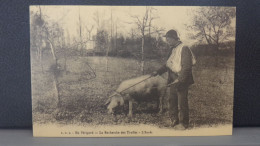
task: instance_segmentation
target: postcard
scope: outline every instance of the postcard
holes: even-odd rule
[[[30,44],[32,100],[33,132],[34,137],[143,137],[166,136],[201,136],[232,135],[234,79],[236,12],[236,7],[196,6],[118,6],[66,5],[30,5]]]

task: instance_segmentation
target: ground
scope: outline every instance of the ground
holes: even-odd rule
[[[76,57],[68,57],[66,65],[67,72],[64,71],[64,59],[58,59],[63,71],[58,79],[60,91],[61,102],[61,106],[57,109],[57,96],[54,89],[53,75],[49,68],[53,62],[51,57],[47,55],[43,56],[42,69],[38,60],[31,54],[32,65],[31,63],[32,75],[32,89],[33,119],[34,123],[50,123],[83,125],[107,125],[111,124],[126,125],[145,124],[154,125],[160,127],[167,127],[166,121],[167,117],[167,108],[165,113],[158,116],[154,102],[148,103],[134,104],[134,116],[131,120],[123,113],[119,113],[116,117],[111,115],[107,114],[107,110],[104,104],[108,97],[118,86],[122,81],[131,78],[136,77],[141,75],[140,62],[134,59],[113,57],[108,57],[108,68],[106,65],[106,57],[98,56]],[[218,66],[212,65],[217,60],[213,57],[199,57],[197,63],[193,68],[193,72],[195,84],[190,87],[189,95],[190,119],[190,128],[227,124],[232,124],[233,114],[233,95],[234,73],[234,61],[233,57],[218,57]],[[145,64],[145,72],[150,73],[159,68],[163,61],[153,60],[148,60]],[[95,79],[94,77],[89,66],[91,66],[96,74]]]

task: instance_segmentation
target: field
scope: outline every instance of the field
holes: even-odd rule
[[[130,120],[123,111],[115,117],[111,115],[107,114],[107,110],[104,104],[108,97],[118,86],[122,81],[131,78],[136,77],[141,75],[140,64],[137,60],[126,58],[108,57],[108,68],[106,65],[106,57],[99,56],[75,57],[69,57],[66,64],[67,72],[64,71],[64,60],[59,60],[62,70],[61,76],[58,78],[60,91],[61,102],[61,106],[57,109],[57,96],[54,89],[53,75],[49,70],[53,59],[47,55],[43,56],[43,65],[42,69],[38,60],[31,54],[32,86],[33,121],[40,124],[47,123],[72,124],[84,126],[87,125],[107,125],[114,124],[118,125],[139,124],[148,124],[160,127],[167,127],[167,108],[165,114],[158,115],[155,108],[155,103],[150,103],[134,104],[134,117]],[[189,94],[190,120],[190,128],[205,126],[210,126],[226,124],[232,124],[233,114],[233,94],[234,72],[234,59],[231,57],[218,57],[218,66],[213,65],[217,59],[211,57],[199,57],[197,63],[193,68],[193,73],[195,84],[190,87]],[[145,73],[150,73],[159,68],[163,61],[153,60],[148,60],[145,64]],[[91,72],[89,66],[95,71],[96,77],[90,80]],[[164,75],[165,80],[168,75]]]

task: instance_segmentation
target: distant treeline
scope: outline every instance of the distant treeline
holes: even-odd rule
[[[234,55],[235,53],[235,41],[229,41],[227,42],[221,43],[218,49],[217,50],[217,46],[213,45],[206,44],[202,44],[194,45],[190,47],[195,56],[213,56],[217,55],[222,56],[227,56]]]
[[[105,55],[111,56],[124,57],[133,58],[137,58],[137,59],[141,58],[142,53],[141,50],[142,41],[141,38],[128,38],[130,37],[125,38],[121,36],[116,39],[114,38],[109,42],[104,39],[103,40],[97,37],[94,49],[88,50],[86,51],[87,55],[100,56],[107,56]],[[193,45],[190,47],[193,52],[195,56],[216,56],[214,55],[226,56],[233,55],[235,52],[235,41],[227,41],[229,42],[221,43],[219,47],[218,47],[214,45],[205,44],[201,44]],[[163,39],[162,37],[154,38],[156,37],[147,36],[145,37],[144,50],[144,58],[147,59],[158,59],[164,57],[166,57],[169,52],[169,48],[166,43]]]
[[[89,50],[85,50],[88,55],[93,55],[98,56],[96,55],[102,56],[106,56],[108,53],[108,56],[129,57],[127,58],[141,58],[142,54],[141,48],[142,46],[142,39],[140,38],[132,37],[134,38],[126,37],[126,38],[122,36],[118,37],[117,39],[113,38],[109,42],[99,36],[98,36],[95,41],[95,45],[94,49]],[[156,37],[147,36],[145,37],[144,50],[144,58],[147,59],[151,59],[160,58],[160,57],[165,55],[168,53],[168,49],[166,43],[164,42],[162,37],[154,38]]]

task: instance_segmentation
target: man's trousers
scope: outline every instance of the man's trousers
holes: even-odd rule
[[[169,115],[172,120],[179,122],[179,123],[184,125],[187,126],[189,125],[189,114],[188,97],[188,87],[184,86],[174,86],[174,85],[170,87],[169,104]]]

